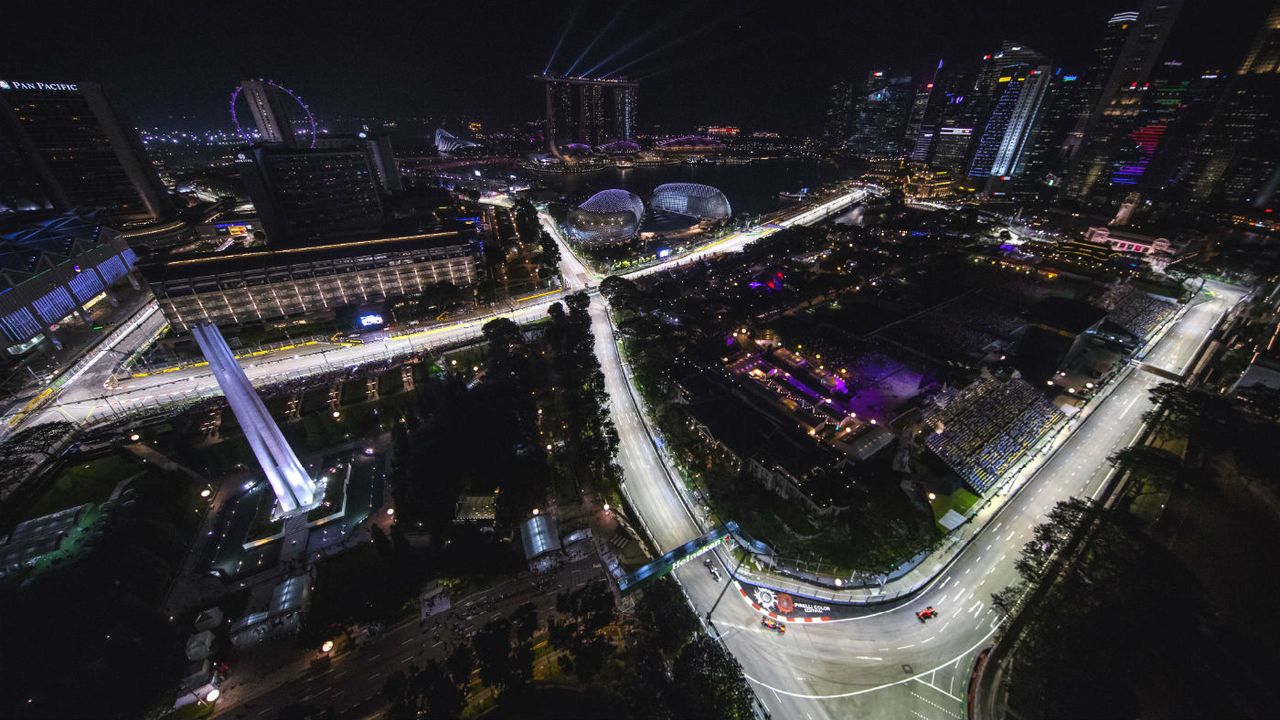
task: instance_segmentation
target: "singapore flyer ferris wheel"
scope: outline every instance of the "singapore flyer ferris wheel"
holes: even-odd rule
[[[310,109],[295,92],[273,80],[262,79],[256,82],[263,88],[280,96],[289,98],[302,113],[295,125],[293,117],[273,118],[281,127],[281,132],[292,132],[304,146],[315,148],[318,131],[317,123]],[[251,117],[248,129],[242,122],[237,107],[238,101],[245,92],[245,87],[243,83],[236,86],[230,95],[229,102],[230,115],[238,135],[247,143],[254,143],[263,139],[253,133],[253,121]]]

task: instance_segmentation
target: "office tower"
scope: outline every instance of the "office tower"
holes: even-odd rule
[[[356,147],[364,152],[367,161],[379,188],[383,194],[389,194],[403,190],[403,184],[399,169],[395,161],[395,155],[389,135],[382,133],[371,133],[365,129],[351,135],[326,135],[316,139],[314,149],[337,150],[349,150]]]
[[[557,155],[561,147],[572,144],[599,145],[612,140],[632,140],[634,135],[638,87],[638,83],[625,80],[566,77],[541,75],[530,78],[543,83],[545,88],[547,133],[549,150]]]
[[[1064,160],[1069,161],[1076,155],[1083,143],[1083,139],[1093,120],[1093,112],[1098,108],[1119,55],[1138,18],[1138,11],[1125,11],[1114,14],[1108,21],[1102,37],[1094,50],[1091,61],[1078,80],[1077,94],[1074,123],[1063,140],[1061,155]]]
[[[1111,185],[1119,187],[1148,188],[1161,185],[1158,179],[1148,176],[1148,171],[1158,154],[1167,152],[1166,140],[1170,130],[1186,109],[1186,99],[1192,84],[1180,71],[1181,63],[1171,61],[1165,64],[1165,71],[1143,86],[1141,105],[1132,127],[1127,135],[1128,143],[1121,143],[1115,155],[1110,177]]]
[[[385,134],[370,134],[366,132],[361,132],[357,134],[357,139],[364,148],[371,167],[374,171],[377,180],[384,193],[398,192],[404,188],[389,136]]]
[[[170,199],[145,152],[139,136],[114,96],[96,83],[67,83],[0,79],[0,179],[0,212],[47,208],[66,210],[74,208],[106,210],[111,223],[124,225],[152,221],[172,214]]]
[[[1150,78],[1183,0],[1147,0],[1127,29],[1123,44],[1083,127],[1080,149],[1076,155],[1068,172],[1065,189],[1068,196],[1082,200],[1108,187],[1109,171],[1119,148],[1127,144],[1149,83]]]
[[[637,108],[637,85],[624,85],[613,90],[613,113],[610,119],[610,131],[604,141],[621,140],[632,141],[634,138]]]
[[[1198,73],[1185,73],[1183,77],[1175,82],[1185,83],[1185,91],[1181,93],[1180,102],[1176,115],[1169,124],[1159,148],[1144,174],[1142,186],[1147,189],[1164,189],[1186,186],[1186,180],[1192,169],[1193,152],[1201,141],[1231,75],[1225,72],[1209,71]]]
[[[282,144],[288,147],[297,147],[297,136],[286,111],[286,104],[282,92],[277,85],[265,80],[246,80],[241,83],[241,90],[250,110],[259,134],[261,142],[273,144]]]
[[[1190,174],[1191,200],[1231,206],[1247,204],[1260,209],[1272,203],[1280,181],[1280,114],[1275,109],[1280,106],[1280,2],[1271,9],[1240,67],[1230,80],[1194,154]]]
[[[930,157],[928,161],[932,168],[949,171],[953,175],[959,174],[965,169],[971,143],[974,136],[974,125],[969,119],[969,106],[972,100],[976,75],[948,72],[942,79],[944,94]]]
[[[903,136],[909,108],[914,94],[909,75],[894,75],[885,71],[875,70],[870,72],[865,82],[855,98],[854,123],[848,147],[853,154],[863,157],[894,157],[903,154]]]
[[[1049,85],[1040,113],[1041,117],[1027,157],[1025,175],[1052,186],[1058,185],[1068,163],[1068,147],[1086,104],[1085,100],[1088,94],[1081,81],[1081,77],[1060,67],[1055,69],[1049,80]]]
[[[917,88],[909,113],[904,138],[904,148],[909,161],[921,163],[927,162],[932,152],[938,124],[947,100],[943,87],[939,82],[944,62],[939,60],[931,79]]]
[[[968,100],[965,104],[964,124],[979,129],[983,127],[998,100],[1003,94],[1005,87],[1001,79],[1012,74],[1015,69],[1041,65],[1049,61],[1037,51],[1021,43],[1004,41],[999,51],[984,55],[982,65],[977,74]]]
[[[296,244],[377,232],[384,220],[378,180],[365,149],[353,143],[343,143],[332,146],[325,146],[309,149],[290,148],[284,145],[257,145],[241,153],[238,165],[247,190],[259,214],[271,244]]]
[[[972,177],[1013,177],[1022,173],[1040,118],[1040,111],[1050,84],[1052,70],[1049,65],[1006,67],[1003,71],[1010,74],[999,76],[996,81],[1001,90],[979,138],[968,173]]]
[[[832,148],[844,147],[847,142],[850,134],[851,113],[854,93],[853,83],[846,81],[840,81],[831,85],[828,105],[825,113],[823,137],[825,145]]]

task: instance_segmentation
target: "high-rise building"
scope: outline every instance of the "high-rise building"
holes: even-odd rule
[[[316,139],[314,149],[342,150],[359,149],[364,153],[377,185],[383,194],[389,194],[403,190],[402,178],[395,159],[395,155],[389,135],[382,133],[372,133],[367,130],[362,130],[352,135],[325,135]]]
[[[967,167],[967,161],[974,134],[974,124],[969,113],[969,106],[973,99],[975,75],[949,72],[943,77],[944,94],[943,103],[934,135],[932,149],[928,161],[933,168],[947,171],[953,176],[961,175]]]
[[[49,208],[63,210],[75,208],[107,210],[109,223],[124,225],[152,221],[172,214],[170,198],[145,152],[138,134],[114,96],[98,84],[8,80],[0,80],[0,187],[0,213]]]
[[[1190,200],[1231,206],[1247,204],[1260,209],[1271,204],[1280,185],[1280,114],[1275,111],[1280,105],[1280,2],[1271,10],[1251,45],[1242,64],[1230,80],[1194,154],[1189,180],[1191,184]]]
[[[904,136],[904,148],[909,161],[920,163],[927,162],[931,155],[936,137],[938,122],[946,105],[947,97],[940,80],[943,64],[940,59],[930,80],[918,86],[910,108]]]
[[[273,144],[282,144],[288,147],[297,147],[297,136],[287,113],[285,100],[279,86],[266,80],[246,80],[241,83],[241,90],[250,110],[259,134],[261,142]]]
[[[829,99],[824,121],[823,137],[825,145],[832,148],[844,147],[850,137],[851,114],[854,92],[853,83],[849,81],[840,81],[831,85]]]
[[[1121,143],[1113,158],[1110,181],[1113,186],[1143,189],[1162,186],[1161,179],[1155,177],[1149,172],[1158,153],[1162,155],[1167,154],[1170,130],[1181,118],[1187,107],[1188,94],[1193,82],[1180,72],[1181,62],[1171,61],[1151,81],[1143,86],[1141,104],[1125,143]]]
[[[385,194],[397,192],[403,189],[402,178],[399,171],[389,136],[383,133],[373,134],[363,131],[356,134],[356,139],[364,148],[378,183]]]
[[[1122,21],[1115,33],[1124,33],[1124,41],[1083,126],[1080,149],[1068,171],[1065,187],[1068,196],[1084,199],[1109,187],[1110,168],[1119,149],[1128,145],[1153,72],[1183,0],[1146,0],[1135,19]]]
[[[1186,180],[1193,166],[1193,152],[1202,138],[1231,74],[1214,70],[1197,73],[1183,73],[1177,79],[1165,78],[1158,81],[1164,83],[1175,82],[1186,86],[1180,94],[1176,115],[1171,119],[1158,150],[1145,171],[1141,185],[1143,189],[1163,190],[1187,185]]]
[[[1021,43],[1009,41],[1005,41],[997,52],[984,55],[969,97],[965,104],[965,123],[979,129],[984,125],[988,116],[1006,88],[1000,79],[1010,75],[1015,69],[1046,64],[1047,60],[1041,53]]]
[[[1138,18],[1138,11],[1122,11],[1114,14],[1108,21],[1102,37],[1095,48],[1089,65],[1077,80],[1075,116],[1072,126],[1063,140],[1061,155],[1064,160],[1070,161],[1083,145],[1083,139],[1093,120],[1094,111],[1102,104],[1101,99],[1120,53]]]
[[[238,163],[245,186],[258,212],[271,244],[295,244],[374,233],[383,225],[384,218],[377,175],[364,148],[351,142],[336,146],[307,149],[291,148],[284,145],[257,145],[242,153]]]
[[[600,145],[613,140],[632,140],[634,136],[638,83],[629,80],[567,77],[540,75],[531,78],[544,84],[546,101],[546,125],[549,150],[556,155],[562,146],[571,144]]]
[[[853,108],[854,122],[848,146],[853,154],[863,157],[895,157],[903,154],[903,139],[907,117],[914,94],[910,75],[897,75],[881,70],[872,70],[856,95]]]
[[[1079,75],[1060,67],[1053,72],[1041,110],[1039,123],[1026,163],[1026,175],[1051,186],[1057,185],[1066,168],[1072,136],[1084,108],[1087,92],[1083,86]]]
[[[1040,119],[1040,111],[1051,83],[1052,69],[1049,65],[1005,67],[1004,71],[1010,74],[998,76],[996,81],[1001,90],[979,138],[968,173],[972,177],[1012,177],[1022,174]]]

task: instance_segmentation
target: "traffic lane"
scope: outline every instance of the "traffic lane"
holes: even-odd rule
[[[1029,490],[1017,496],[991,528],[992,539],[988,543],[974,542],[939,580],[918,598],[868,618],[836,623],[790,625],[785,641],[799,636],[807,642],[788,646],[785,659],[749,648],[735,648],[735,652],[753,652],[765,662],[751,664],[767,668],[780,662],[791,668],[813,668],[790,676],[782,671],[752,677],[768,690],[805,696],[833,696],[872,692],[901,684],[911,677],[902,667],[910,667],[914,673],[936,673],[941,668],[964,661],[994,630],[997,617],[989,606],[990,595],[1016,580],[1016,553],[1029,538],[1031,530],[1059,500],[1072,495],[1093,494],[1110,472],[1105,459],[1114,449],[1127,445],[1140,428],[1128,421],[1142,412],[1137,406],[1153,383],[1146,374],[1126,387],[1107,417],[1097,414],[1080,431],[1080,444],[1062,450],[1042,472],[1040,492]],[[940,610],[939,618],[921,624],[915,617],[915,611],[931,604]],[[845,658],[840,668],[823,670],[830,657]],[[848,698],[828,697],[836,702]],[[1057,492],[1043,492],[1045,486]]]
[[[1195,352],[1210,334],[1220,319],[1247,294],[1242,289],[1208,280],[1204,290],[1211,294],[1203,301],[1189,308],[1180,321],[1170,328],[1164,337],[1144,360],[1147,364],[1179,374],[1183,374],[1194,360]]]
[[[285,351],[283,355],[241,359],[241,365],[251,382],[259,386],[275,381],[300,378],[325,372],[409,356],[480,335],[483,325],[495,317],[484,317],[454,325],[424,330],[411,336],[352,346],[331,346]],[[165,404],[195,397],[215,396],[221,393],[208,367],[200,366],[123,381],[100,393],[89,387],[82,387],[59,398],[45,412],[63,411],[82,421],[95,412],[106,412],[113,408],[127,410],[142,404]],[[513,312],[502,313],[496,317],[508,317],[517,322],[530,322],[540,318],[554,300],[521,307]]]

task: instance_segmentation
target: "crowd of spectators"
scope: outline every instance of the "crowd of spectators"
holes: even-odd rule
[[[925,445],[942,459],[976,492],[982,493],[1004,478],[1066,416],[1025,381],[1015,378],[1003,382],[990,377],[984,377],[964,389],[940,394],[934,398],[933,408],[925,413],[926,438]]]
[[[908,319],[890,326],[882,334],[886,339],[929,358],[943,362],[981,359],[1000,339],[989,333],[958,322],[940,312],[932,312],[927,314]]]
[[[976,295],[971,295],[950,303],[938,311],[939,315],[957,324],[962,324],[975,330],[1008,339],[1012,338],[1025,328],[1027,323],[995,302]]]
[[[1108,312],[1107,320],[1139,340],[1145,340],[1177,312],[1177,305],[1170,301],[1155,297],[1129,284],[1119,284],[1111,286],[1098,300],[1097,304]]]

